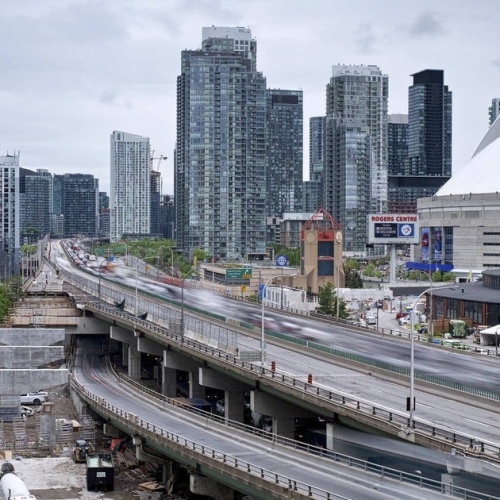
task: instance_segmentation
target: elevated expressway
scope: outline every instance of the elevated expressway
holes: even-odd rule
[[[422,409],[410,423],[407,413],[394,409],[403,407],[406,391],[396,384],[375,377],[372,373],[354,372],[336,364],[339,360],[324,353],[319,353],[301,346],[295,353],[294,344],[283,346],[267,344],[268,360],[275,360],[279,369],[273,368],[270,361],[263,364],[251,360],[251,352],[259,352],[259,341],[248,337],[248,332],[235,326],[226,332],[226,339],[230,335],[238,337],[239,352],[234,351],[234,343],[230,342],[223,346],[181,334],[178,305],[160,305],[141,297],[139,310],[148,309],[148,321],[141,320],[100,301],[88,300],[81,304],[86,310],[111,322],[118,328],[133,331],[139,348],[149,340],[162,345],[166,352],[173,351],[183,353],[196,360],[208,370],[214,370],[273,396],[303,408],[312,409],[318,414],[348,418],[373,429],[377,429],[432,448],[456,449],[468,456],[488,458],[495,461],[498,457],[498,436],[495,411],[471,408],[470,404],[463,404],[441,396],[425,394],[420,397]],[[107,284],[101,287],[102,297],[113,303],[125,299],[133,302],[134,297],[132,292]],[[95,279],[71,274],[63,278],[88,293],[96,290]],[[223,321],[211,319],[212,328],[227,329]],[[185,320],[186,332],[190,331],[191,320],[196,320],[190,311]],[[87,395],[96,405],[100,400]],[[372,402],[375,390],[378,403]],[[314,371],[314,379],[310,380],[310,371]]]
[[[164,455],[190,467],[193,475],[202,475],[214,480],[228,488],[262,499],[277,498],[302,499],[308,498],[337,500],[344,499],[386,499],[395,498],[420,499],[449,498],[448,493],[463,498],[493,498],[474,494],[470,491],[409,475],[326,451],[322,457],[318,450],[298,443],[232,422],[205,412],[180,408],[167,398],[157,399],[143,388],[142,397],[138,386],[122,381],[107,365],[99,344],[87,339],[80,341],[73,365],[72,389],[102,417],[126,433],[134,436],[134,444],[143,452],[146,446],[149,453],[153,450],[156,455]],[[231,496],[227,491],[222,493],[225,499]]]

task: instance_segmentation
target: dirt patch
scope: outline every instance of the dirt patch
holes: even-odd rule
[[[86,499],[119,500],[139,499],[140,484],[154,479],[154,468],[138,461],[135,456],[133,447],[124,447],[114,455],[115,472],[114,489],[109,492],[89,492],[86,488],[86,463],[73,463],[72,454],[73,441],[79,437],[78,427],[76,427],[69,445],[57,446],[49,450],[42,450],[36,445],[39,441],[39,424],[36,416],[26,417],[24,438],[19,440],[19,427],[12,422],[4,422],[3,427],[5,449],[3,453],[4,458],[14,465],[15,472],[25,483],[31,494],[39,500],[82,500]],[[52,411],[56,418],[71,421],[79,421],[79,417],[69,396],[68,387],[64,386],[49,390],[49,402],[52,406]],[[110,453],[110,438],[103,435],[101,425],[97,423],[95,431],[94,453]],[[42,411],[42,407],[31,407],[37,412]]]

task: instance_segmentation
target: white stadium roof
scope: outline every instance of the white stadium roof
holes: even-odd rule
[[[471,193],[478,194],[500,192],[500,122],[498,118],[489,129],[479,145],[470,161],[456,174],[439,189],[435,196],[457,195]]]

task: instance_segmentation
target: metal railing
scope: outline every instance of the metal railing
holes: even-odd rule
[[[265,380],[281,390],[293,395],[301,400],[316,404],[321,400],[323,404],[332,405],[332,411],[368,416],[372,420],[382,422],[387,426],[398,432],[402,430],[440,443],[446,447],[459,449],[468,456],[488,458],[493,461],[500,461],[500,444],[482,439],[477,436],[464,433],[453,429],[435,425],[431,422],[418,418],[410,420],[407,412],[402,412],[338,391],[322,387],[314,383],[309,383],[306,376],[301,379],[261,366],[261,362],[242,361],[238,356],[172,332],[148,321],[143,320],[136,323],[143,331],[153,334],[160,340],[175,342],[182,347],[224,363],[255,380]],[[101,304],[89,303],[88,307],[93,310],[130,320],[130,316]]]
[[[294,498],[298,498],[297,494],[305,497],[329,500],[347,500],[345,497],[299,481],[254,464],[186,438],[142,419],[138,416],[106,402],[103,398],[93,394],[72,378],[71,387],[93,406],[97,405],[105,410],[108,416],[112,416],[139,433],[152,433],[156,441],[168,448],[173,444],[184,449],[190,459],[192,452],[209,459],[212,467],[218,468],[217,464],[228,465],[244,474],[258,478],[261,484],[269,483],[268,491],[273,497],[277,487],[287,489],[287,493],[278,496],[289,498],[289,492],[293,492]],[[121,374],[117,374],[120,379],[135,389],[165,404],[180,407],[206,420],[211,420],[231,428],[257,435],[274,443],[330,460],[336,464],[375,474],[381,477],[460,498],[472,500],[493,500],[497,497],[454,486],[420,476],[407,473],[315,446],[310,445],[276,435],[263,430],[217,416],[160,394]]]
[[[241,370],[256,379],[266,377],[274,383],[293,391],[302,399],[306,394],[313,405],[319,398],[331,405],[336,412],[344,408],[344,413],[357,413],[382,422],[394,429],[420,435],[424,438],[439,442],[444,446],[460,448],[462,452],[471,456],[480,456],[496,461],[500,461],[500,445],[451,429],[437,426],[423,420],[416,419],[410,420],[406,412],[400,412],[340,392],[322,388],[317,385],[269,370],[257,363],[240,359],[235,352],[228,352],[219,346],[209,345],[186,337],[172,331],[171,326],[178,323],[179,311],[158,304],[148,303],[148,320],[142,320],[105,304],[104,302],[91,301],[86,303],[85,308],[103,312],[113,318],[119,318],[134,327],[158,336],[160,340],[167,339],[202,354],[219,360]],[[270,335],[354,362],[406,376],[409,370],[358,355],[337,350],[322,345],[272,332],[265,332]],[[449,387],[470,394],[479,394],[496,402],[499,395],[486,391],[482,391],[436,377],[417,373],[415,378],[444,387]],[[68,281],[92,294],[95,283],[80,277],[76,279],[68,274]],[[121,301],[126,291],[105,287],[110,300]],[[189,316],[186,323],[188,329]],[[226,328],[229,333],[233,330]]]

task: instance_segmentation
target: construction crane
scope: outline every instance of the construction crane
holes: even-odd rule
[[[162,161],[167,160],[167,156],[160,154],[161,155],[155,157],[154,155],[155,151],[153,150],[152,149],[150,158],[151,166],[151,170],[158,172]],[[154,166],[154,162],[157,161],[156,168],[155,170]]]

